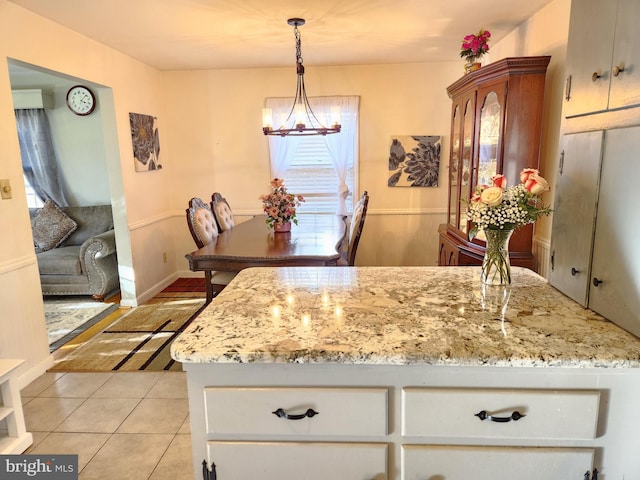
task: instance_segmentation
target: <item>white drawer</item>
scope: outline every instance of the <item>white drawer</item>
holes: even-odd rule
[[[404,388],[403,396],[402,434],[406,436],[517,439],[593,439],[596,435],[600,392],[596,390],[543,390]],[[516,421],[498,422],[489,419],[481,420],[479,414],[483,411],[495,418],[511,418],[514,411],[526,416]]]
[[[342,436],[353,435],[358,436],[387,435],[388,426],[388,391],[384,388],[239,388],[235,387],[221,388],[208,387],[204,389],[205,401],[206,433],[215,435],[242,434],[267,435],[271,437],[285,435],[331,435]],[[290,419],[274,414],[278,409],[290,416],[300,416],[311,410],[318,413],[298,419]]]
[[[207,442],[208,465],[215,464],[218,478],[228,480],[246,480],[250,479],[273,480],[297,479],[312,480],[342,479],[357,480],[387,480],[387,444],[337,443],[282,443],[240,442]]]
[[[525,448],[503,447],[423,446],[404,445],[402,449],[402,480],[465,479],[483,480],[512,479],[537,480],[582,479],[587,471],[592,471],[594,449],[564,448]]]

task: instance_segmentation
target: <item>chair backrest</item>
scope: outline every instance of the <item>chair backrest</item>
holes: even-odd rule
[[[349,234],[349,242],[347,256],[347,261],[349,266],[353,266],[355,263],[356,253],[359,241],[364,225],[368,205],[369,197],[367,191],[364,191],[360,199],[355,206],[354,209],[350,225]]]
[[[234,227],[235,223],[233,212],[225,198],[224,199],[220,193],[216,192],[212,195],[211,206],[219,228],[219,232],[221,233]]]
[[[189,208],[186,209],[186,216],[189,229],[192,236],[198,248],[201,248],[208,244],[212,241],[216,239],[219,233],[218,227],[213,214],[209,205],[204,203],[200,198],[194,197],[189,202]]]

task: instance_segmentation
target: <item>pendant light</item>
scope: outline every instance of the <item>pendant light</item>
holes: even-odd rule
[[[293,27],[296,41],[296,54],[297,84],[295,98],[292,107],[287,118],[275,119],[279,128],[274,128],[274,120],[271,108],[263,108],[263,131],[265,135],[276,135],[284,137],[290,135],[300,136],[323,135],[339,133],[341,129],[340,121],[340,108],[336,106],[330,109],[330,118],[323,123],[315,115],[308,100],[304,83],[304,69],[301,51],[301,44],[298,26],[305,25],[305,20],[300,18],[291,18],[286,22]],[[325,126],[326,122],[331,126]]]

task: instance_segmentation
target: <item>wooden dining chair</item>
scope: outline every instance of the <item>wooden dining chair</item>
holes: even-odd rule
[[[357,249],[364,225],[366,216],[369,198],[368,192],[364,191],[360,199],[357,203],[354,208],[349,227],[348,240],[348,244],[346,254],[339,262],[339,265],[350,266],[354,267]]]
[[[189,202],[189,206],[186,210],[187,223],[191,234],[198,248],[202,248],[212,242],[215,242],[219,234],[219,229],[213,214],[209,205],[205,204],[200,198],[194,197]],[[235,276],[237,272],[205,271],[206,300],[208,304]]]
[[[233,213],[227,201],[219,192],[215,192],[212,196],[211,203],[211,209],[216,219],[220,234],[221,233],[234,227],[235,221]]]

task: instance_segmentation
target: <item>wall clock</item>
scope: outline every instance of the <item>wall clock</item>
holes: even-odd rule
[[[84,116],[91,114],[94,110],[96,105],[96,100],[92,91],[87,87],[80,85],[76,85],[69,89],[66,99],[67,105],[71,111],[77,115]]]

